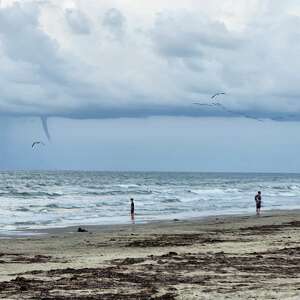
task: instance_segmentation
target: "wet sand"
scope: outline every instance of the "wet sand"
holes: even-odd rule
[[[252,216],[219,216],[200,220],[160,222],[142,225],[110,226],[95,226],[85,227],[89,232],[76,233],[76,228],[69,228],[43,231],[41,236],[5,239],[0,240],[0,299],[7,299],[134,299],[244,299],[300,299],[300,211],[273,211],[264,214],[260,217]]]

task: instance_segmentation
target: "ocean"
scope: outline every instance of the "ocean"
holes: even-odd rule
[[[77,171],[43,172],[0,172],[0,234],[15,233],[25,230],[72,226],[111,224],[125,224],[130,223],[130,198],[135,198],[136,222],[141,223],[157,220],[180,219],[226,214],[255,213],[254,195],[258,190],[262,191],[263,205],[262,210],[283,209],[295,209],[300,208],[300,174],[270,174],[238,173],[183,173],[135,172],[81,172]]]

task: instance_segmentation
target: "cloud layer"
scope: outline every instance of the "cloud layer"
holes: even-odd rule
[[[300,4],[296,1],[242,0],[237,3],[227,0],[213,0],[208,4],[205,0],[172,1],[172,8],[169,1],[140,1],[134,5],[130,0],[116,1],[72,1],[68,0],[28,1],[2,1],[0,9],[0,114],[7,115],[56,116],[79,118],[142,117],[155,115],[218,116],[235,116],[242,113],[258,117],[282,120],[300,119],[299,59],[300,47]],[[218,99],[222,104],[238,114],[231,114],[217,107],[194,107],[192,102],[210,102],[210,95],[218,91],[225,91],[227,95]]]

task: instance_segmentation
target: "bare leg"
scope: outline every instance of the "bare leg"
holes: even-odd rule
[[[260,208],[257,208],[256,211],[257,216],[261,215],[260,214]]]
[[[135,224],[135,214],[133,213],[131,213],[131,218],[132,224]]]

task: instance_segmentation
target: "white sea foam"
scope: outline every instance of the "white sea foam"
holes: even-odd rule
[[[134,197],[137,216],[137,222],[146,222],[152,220],[198,217],[210,215],[253,212],[254,208],[254,196],[257,190],[263,190],[263,209],[289,209],[300,208],[300,175],[268,174],[216,174],[194,173],[118,173],[84,172],[1,172],[0,177],[0,233],[28,229],[44,228],[91,224],[113,224],[130,222],[129,213],[129,198]]]

